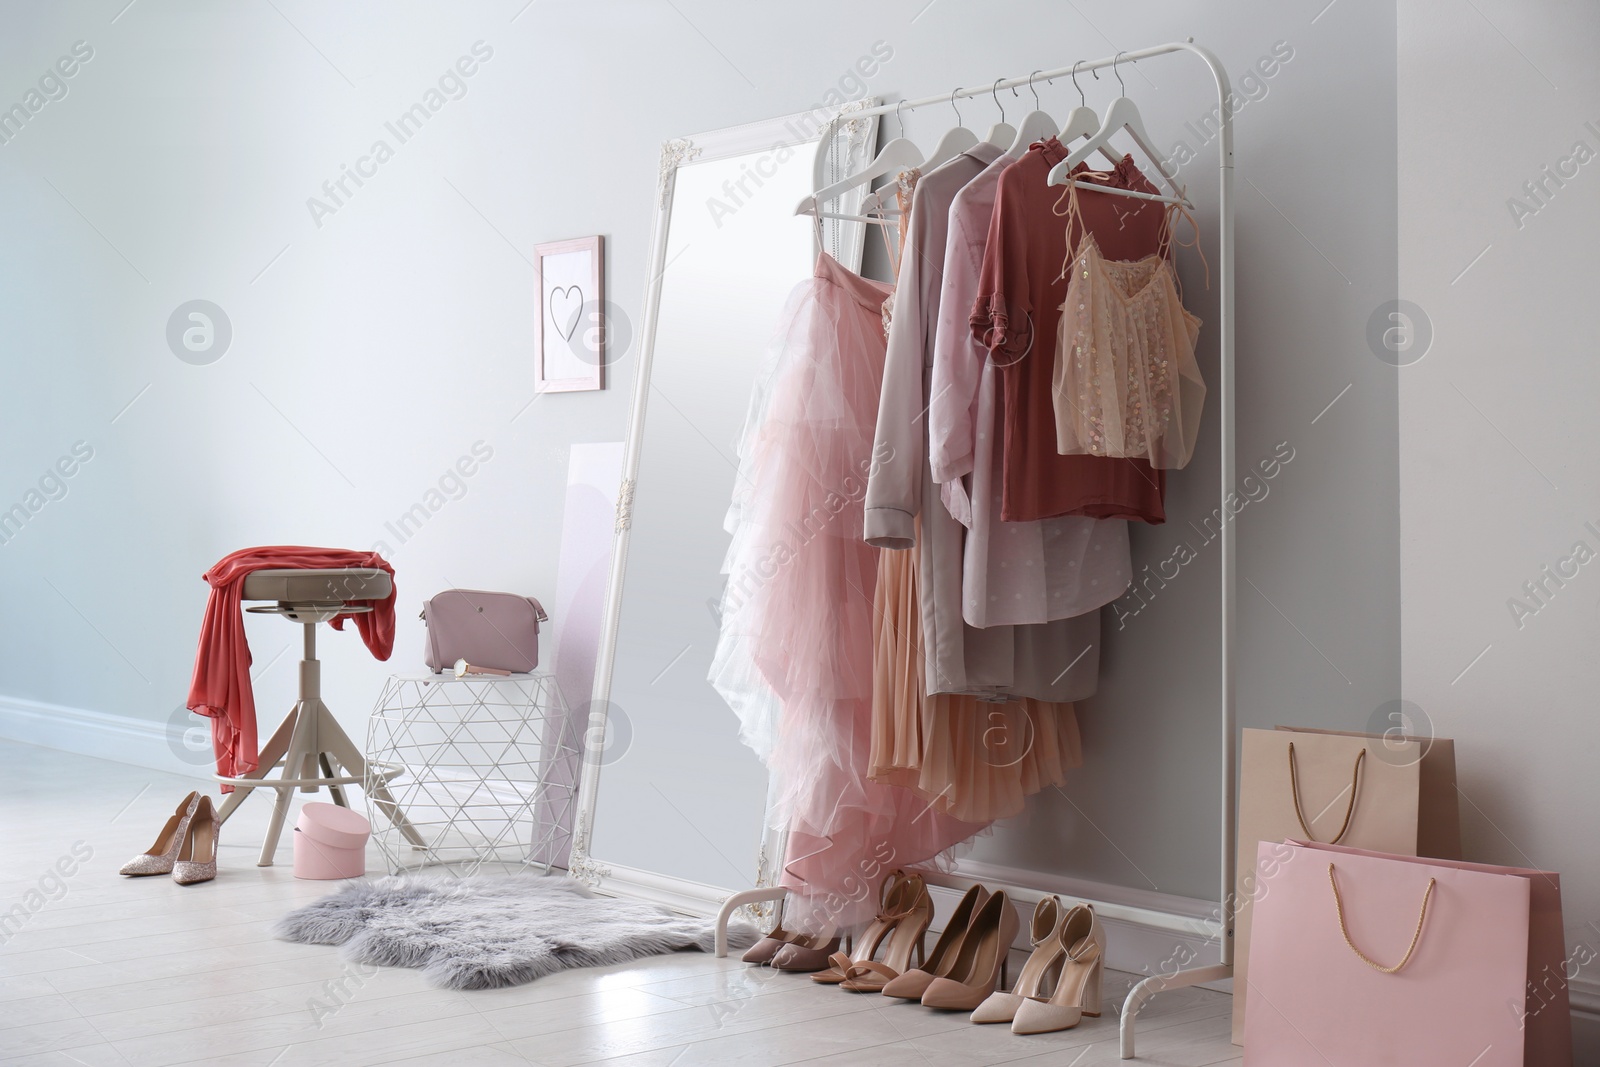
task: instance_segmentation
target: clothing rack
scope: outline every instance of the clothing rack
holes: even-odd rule
[[[1235,459],[1235,325],[1233,139],[1229,78],[1217,55],[1189,38],[1029,75],[924,98],[841,112],[823,129],[813,173],[813,189],[823,189],[826,157],[840,123],[995,93],[998,89],[1028,86],[1038,79],[1050,80],[1165,55],[1191,53],[1205,63],[1216,84],[1220,127],[1217,139],[1219,158],[1218,228],[1219,330],[1218,412],[1220,447],[1220,497],[1227,515],[1226,499],[1233,490]],[[1213,930],[1220,944],[1220,963],[1152,976],[1133,986],[1125,1000],[1120,1021],[1121,1059],[1135,1057],[1135,1024],[1142,1005],[1159,992],[1233,977],[1233,891],[1236,854],[1236,817],[1235,782],[1237,765],[1235,660],[1236,638],[1236,549],[1232,522],[1223,522],[1219,535],[1221,559],[1220,710],[1222,770],[1220,789],[1221,834],[1220,851],[1220,919]],[[768,887],[734,894],[725,901],[717,918],[715,951],[719,957],[727,954],[727,924],[734,911],[747,904],[782,900],[786,890]]]

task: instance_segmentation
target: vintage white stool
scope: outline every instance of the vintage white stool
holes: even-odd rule
[[[251,613],[277,613],[303,626],[304,651],[300,665],[298,701],[259,752],[258,768],[239,777],[215,776],[217,781],[235,788],[216,816],[221,825],[257,787],[277,790],[274,809],[257,866],[271,866],[294,789],[310,794],[327,787],[336,805],[347,806],[342,787],[363,784],[378,807],[413,845],[425,848],[426,842],[393,801],[386,784],[405,768],[390,764],[369,766],[360,749],[352,742],[321,698],[320,662],[316,657],[316,627],[336,616],[371,611],[371,605],[351,602],[386,599],[394,589],[391,577],[378,568],[331,568],[323,569],[262,569],[245,576],[242,597],[249,601],[272,601],[276,604],[247,607]],[[266,776],[281,765],[282,775],[269,781]]]

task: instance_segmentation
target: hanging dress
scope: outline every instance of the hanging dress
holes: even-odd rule
[[[982,828],[933,811],[911,791],[873,782],[868,778],[872,723],[874,607],[879,552],[860,538],[885,350],[882,307],[890,287],[860,277],[822,253],[813,275],[792,294],[753,402],[740,450],[720,636],[711,682],[741,717],[741,735],[763,755],[772,777],[772,818],[789,835],[781,882],[791,890],[784,925],[813,933],[859,921],[876,907],[871,889],[886,868],[925,863]]]

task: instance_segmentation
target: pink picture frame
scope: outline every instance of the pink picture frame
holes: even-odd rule
[[[605,384],[606,342],[606,305],[604,295],[603,236],[597,235],[535,245],[534,261],[538,294],[535,327],[535,387],[538,392],[575,392],[602,390]]]

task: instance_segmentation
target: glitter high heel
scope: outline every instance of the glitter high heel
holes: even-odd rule
[[[188,885],[211,880],[215,877],[217,869],[216,858],[219,825],[215,820],[210,796],[201,797],[172,869],[173,880],[180,885]]]
[[[137,877],[170,873],[174,869],[175,858],[182,844],[200,799],[199,792],[191,791],[179,804],[173,815],[169,817],[155,842],[149,850],[124,864],[119,870],[120,875]]]

